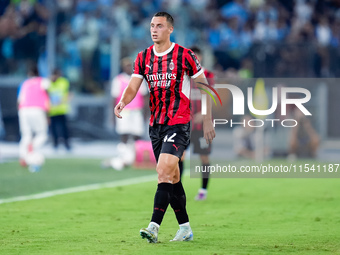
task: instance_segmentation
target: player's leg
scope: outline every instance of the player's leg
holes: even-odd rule
[[[179,171],[178,170],[178,157],[168,154],[160,154],[158,162],[156,169],[158,174],[158,184],[154,199],[154,207],[152,217],[149,226],[145,229],[141,229],[140,233],[143,238],[147,238],[149,242],[157,242],[158,232],[159,226],[161,225],[163,218],[171,199],[173,190],[173,178],[175,170]],[[177,176],[179,179],[179,173]]]
[[[201,130],[194,130],[191,137],[191,141],[193,145],[193,153],[198,155],[199,153],[203,171],[202,172],[202,183],[201,187],[198,191],[197,196],[196,194],[195,200],[205,200],[207,196],[207,189],[209,178],[209,168],[210,164],[209,155],[211,151],[211,144],[206,144],[206,142],[203,136],[203,131]]]
[[[184,169],[184,161],[185,153],[184,151],[183,155],[179,161],[178,165],[179,167],[180,180],[182,180],[182,177]]]
[[[179,173],[178,162],[189,143],[189,136],[187,133],[188,129],[190,133],[190,126],[188,125],[184,127],[172,127],[159,125],[155,127],[150,127],[149,132],[157,162],[158,186],[155,196],[154,203],[154,210],[151,221],[148,228],[144,229],[141,229],[141,234],[143,238],[147,238],[149,242],[155,242],[157,239],[159,225],[161,224],[163,218],[167,208],[173,195],[172,195],[174,186],[173,183],[179,183]],[[185,204],[184,202],[184,210],[181,211],[186,213]],[[188,220],[186,220],[186,225],[189,225]],[[184,130],[184,134],[182,134]]]
[[[128,134],[122,134],[120,137],[121,143],[126,144],[128,142],[129,136]]]
[[[69,132],[67,124],[67,120],[66,115],[60,115],[61,123],[61,133],[64,140],[64,142],[65,146],[68,151],[72,148],[70,148],[69,139]]]
[[[155,209],[152,218],[151,222],[159,222],[158,226],[159,226],[163,218],[166,211],[168,205],[170,204],[174,211],[180,228],[172,241],[188,241],[193,240],[193,234],[189,222],[189,218],[186,209],[186,197],[184,189],[180,180],[180,176],[178,164],[179,158],[171,154],[162,153],[159,158],[159,162],[157,166],[158,177],[158,189],[156,193],[155,200]],[[161,190],[163,190],[162,195],[157,193],[160,189],[161,185],[163,185]],[[161,200],[156,201],[157,197]],[[174,184],[169,184],[172,182]]]
[[[193,239],[192,231],[189,223],[189,219],[186,208],[186,197],[184,189],[181,181],[180,180],[180,174],[179,167],[180,166],[176,165],[174,170],[173,181],[173,194],[170,201],[170,204],[174,211],[180,228],[175,237],[172,241],[189,241]],[[190,140],[190,127],[189,123],[184,125],[178,125],[170,130],[167,135],[168,139],[163,143],[162,152],[167,153],[172,156],[177,157],[177,160],[180,160],[183,156],[185,150],[189,144]]]
[[[309,145],[310,155],[311,157],[315,158],[317,156],[317,152],[320,144],[320,140],[318,135],[315,133],[311,136],[310,137],[310,141],[308,147]]]
[[[42,147],[47,140],[48,138],[47,133],[48,135],[48,125],[47,121],[46,114],[43,110],[37,109],[35,110],[33,117],[33,123],[34,123],[32,127],[34,132],[35,132],[35,136],[32,143],[34,152],[35,151],[41,153]]]
[[[32,132],[31,128],[29,124],[29,118],[28,111],[25,109],[21,109],[18,114],[19,116],[19,125],[20,127],[21,139],[19,143],[19,160],[21,165],[23,166],[27,166],[26,161],[26,159],[28,151],[28,147],[30,144],[32,140]]]
[[[44,160],[44,156],[42,148],[48,138],[48,125],[45,111],[41,109],[35,109],[32,113],[32,120],[31,118],[32,124],[32,129],[35,134],[32,143],[33,150],[33,154],[31,154],[31,157],[34,155],[33,159],[31,158],[31,160],[29,168],[30,172],[36,172],[40,171],[42,164],[43,166]]]
[[[170,204],[174,211],[179,225],[181,226],[181,225],[189,222],[188,213],[187,215],[186,206],[186,197],[184,189],[182,183],[180,179],[180,171],[178,166],[178,170],[175,171],[174,181],[173,188],[173,196],[171,197]]]
[[[58,145],[58,137],[57,124],[58,126],[57,121],[57,116],[51,116],[50,119],[51,122],[50,123],[51,130],[53,141],[54,150],[55,149],[57,149]]]
[[[152,217],[154,217],[154,214],[157,219],[155,221],[151,220],[147,228],[143,228],[140,230],[140,234],[143,239],[145,238],[150,243],[156,243],[158,238],[158,232],[160,224],[160,221],[158,220],[161,216],[157,215],[163,211],[154,212],[160,208],[158,204],[159,203],[158,201],[167,191],[163,189],[170,188],[166,185],[159,185],[159,182],[158,184],[154,199],[154,208],[153,213]],[[155,157],[157,162],[159,162],[160,153],[162,148],[162,139],[159,134],[160,132],[160,127],[161,126],[158,125],[154,126],[150,126],[149,128],[149,132]],[[164,196],[167,197],[167,195]]]
[[[203,168],[201,168],[205,171],[202,171],[202,185],[198,192],[197,197],[196,195],[195,200],[205,200],[207,197],[207,190],[209,179],[210,172],[209,171],[210,164],[209,155],[200,155],[200,157]]]
[[[158,162],[156,169],[158,174],[158,187],[156,192],[154,206],[154,210],[151,221],[156,222],[159,226],[162,221],[167,208],[170,202],[170,200],[173,194],[173,185],[174,181],[179,181],[178,162],[178,157],[170,154],[161,153]]]
[[[189,219],[186,208],[186,196],[182,183],[179,179],[179,169],[177,172],[178,178],[176,175],[175,177],[178,182],[174,183],[173,186],[173,196],[171,197],[170,204],[174,211],[180,228],[175,236],[171,241],[188,241],[193,240],[193,234],[189,223]]]

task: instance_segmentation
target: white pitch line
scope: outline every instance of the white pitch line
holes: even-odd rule
[[[86,191],[102,189],[103,188],[110,188],[122,186],[126,186],[134,184],[142,183],[157,180],[157,175],[148,175],[150,176],[145,176],[136,178],[132,178],[123,180],[116,181],[104,183],[99,183],[81,186],[68,188],[49,191],[31,195],[14,197],[5,199],[0,199],[0,204],[16,202],[23,201],[46,198],[55,196]]]

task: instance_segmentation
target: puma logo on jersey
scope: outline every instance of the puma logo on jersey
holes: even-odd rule
[[[153,67],[149,65],[146,65],[146,67],[148,67],[150,69]]]

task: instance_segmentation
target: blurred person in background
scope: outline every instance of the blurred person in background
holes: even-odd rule
[[[96,93],[100,91],[94,79],[93,78],[94,74],[95,66],[92,65],[95,60],[94,57],[95,52],[98,48],[100,27],[100,20],[95,16],[96,12],[94,11],[85,11],[87,12],[77,14],[72,24],[72,28],[77,36],[77,45],[81,56],[83,84],[84,84],[83,91],[84,92]]]
[[[48,127],[47,114],[49,107],[49,100],[47,90],[50,85],[50,80],[40,77],[37,67],[35,66],[30,67],[28,73],[28,79],[26,80],[20,85],[18,95],[19,121],[21,136],[19,147],[19,152],[20,162],[24,167],[27,163],[30,172],[38,172],[44,162],[44,157],[42,152],[42,148],[48,137]]]
[[[250,126],[247,124],[250,119],[251,121],[251,116],[249,115],[245,115],[243,119],[244,124],[245,123],[244,127],[243,125],[238,126],[233,129],[233,146],[234,152],[238,158],[239,157],[249,159],[255,159],[255,128]]]
[[[122,114],[123,118],[115,121],[116,131],[120,136],[120,142],[117,147],[118,155],[103,165],[107,166],[109,165],[116,170],[122,170],[123,167],[131,165],[134,161],[135,157],[135,141],[141,139],[144,133],[144,116],[143,112],[144,106],[144,102],[147,91],[146,85],[144,81],[134,100],[130,104],[125,107],[125,111]],[[111,87],[111,95],[113,99],[113,105],[115,106],[120,100],[124,91],[128,85],[132,74],[132,60],[129,58],[123,58],[121,61],[121,67],[123,72],[118,75],[113,79]]]
[[[253,78],[254,72],[253,63],[251,59],[247,58],[244,58],[241,63],[241,67],[239,71],[238,72],[239,77],[243,79],[248,79]]]
[[[311,121],[296,107],[293,112],[293,117],[298,123],[298,125],[292,128],[290,140],[290,154],[288,157],[289,160],[294,160],[298,157],[299,158],[315,158],[317,155],[317,151],[319,147],[320,141],[319,136],[316,131],[313,127]]]
[[[53,146],[56,151],[58,148],[59,138],[62,138],[67,151],[70,151],[69,136],[69,132],[67,124],[67,119],[66,115],[68,114],[69,110],[69,86],[70,88],[69,82],[66,78],[61,76],[61,70],[55,69],[52,74],[50,87],[48,88],[48,92],[50,100],[50,107],[49,112],[50,122],[50,126],[53,139]]]
[[[26,70],[27,62],[31,63],[36,62],[39,57],[41,50],[45,45],[46,40],[47,22],[50,16],[48,10],[41,1],[29,0],[5,0],[0,2],[0,74],[9,74],[13,73],[20,74],[25,74]]]
[[[242,120],[242,124],[240,124],[233,129],[233,149],[236,156],[240,158],[255,160],[256,156],[256,151],[259,147],[263,147],[263,157],[267,157],[271,155],[271,151],[266,142],[266,137],[264,137],[264,140],[258,140],[258,136],[257,129],[248,122],[253,119],[250,114],[246,114]],[[260,146],[259,142],[263,143],[263,146]]]
[[[211,143],[207,144],[204,137],[203,128],[203,117],[201,113],[201,94],[198,88],[192,89],[191,102],[192,126],[191,139],[191,143],[193,146],[193,153],[199,155],[203,169],[207,170],[204,173],[202,170],[202,183],[201,187],[198,191],[198,193],[194,199],[198,201],[207,199],[207,190],[209,179],[210,172],[209,171],[210,162],[209,155],[211,152]],[[209,83],[209,85],[214,86],[214,74],[211,72],[203,68],[206,77]],[[190,48],[195,54],[200,62],[202,62],[202,56],[201,51],[197,46]],[[180,170],[180,174],[182,177],[183,167],[183,162],[181,159],[179,163]]]

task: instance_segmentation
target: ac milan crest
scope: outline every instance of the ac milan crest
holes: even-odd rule
[[[172,59],[169,65],[169,69],[172,71],[173,70],[175,66],[173,62],[173,61]]]

